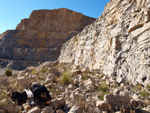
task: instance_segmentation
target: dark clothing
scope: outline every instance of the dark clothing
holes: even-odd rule
[[[22,105],[22,104],[26,103],[27,97],[27,96],[26,92],[20,93],[17,91],[13,92],[12,92],[11,96],[10,96],[13,101],[18,103],[18,105]]]
[[[50,96],[48,91],[47,90],[45,86],[39,86],[41,87],[36,87],[33,91],[34,98],[34,102],[40,105],[47,105],[45,103],[50,100],[51,100],[51,96]]]
[[[37,84],[36,86],[36,84],[32,87],[30,87],[34,89],[32,91],[33,95],[33,99],[35,103],[41,106],[45,106],[47,101],[51,100],[51,97],[48,91],[45,86],[42,86]],[[23,92],[21,93],[17,91],[13,92],[12,92],[11,96],[10,96],[13,101],[18,103],[18,105],[22,105],[22,104],[26,103],[27,98],[28,100],[28,96],[27,92]]]

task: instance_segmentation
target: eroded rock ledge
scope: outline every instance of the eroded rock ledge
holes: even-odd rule
[[[36,10],[32,12],[29,18],[21,20],[21,22],[17,25],[16,30],[10,30],[0,35],[0,65],[1,67],[5,67],[7,66],[11,68],[20,69],[24,69],[28,66],[31,65],[35,66],[45,61],[53,61],[57,59],[60,53],[60,49],[62,46],[64,42],[65,42],[73,36],[82,31],[85,26],[95,21],[95,19],[93,18],[88,17],[76,12],[69,10],[70,9],[60,8],[62,9],[46,10]]]

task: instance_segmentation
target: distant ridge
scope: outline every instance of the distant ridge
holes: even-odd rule
[[[68,9],[62,8],[59,9],[49,10],[34,10],[31,14],[29,18],[21,20],[21,22],[17,25],[16,30],[10,30],[0,35],[0,66],[3,67],[7,67],[15,69],[24,69],[28,66],[32,65],[33,66],[39,65],[41,62],[48,61],[56,61],[60,53],[60,49],[62,46],[64,42],[65,42],[73,36],[80,32],[86,25],[90,24],[95,21],[95,20],[96,19],[85,16],[80,13],[75,12]]]

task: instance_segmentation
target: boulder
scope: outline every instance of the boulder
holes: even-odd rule
[[[77,87],[74,85],[70,84],[68,87],[68,90],[71,91],[75,90]]]
[[[64,107],[64,111],[67,112],[69,111],[74,104],[75,103],[69,102],[71,101],[66,101],[66,105]]]
[[[111,107],[108,103],[104,101],[100,101],[99,103],[98,101],[96,106],[98,106],[98,108],[102,111],[109,111],[107,112],[111,111]]]
[[[58,77],[58,76],[53,74],[49,74],[46,78],[45,83],[43,84],[47,84],[51,83],[56,82],[56,81]]]
[[[146,109],[148,111],[150,111],[150,105],[148,105]]]
[[[15,84],[15,85],[17,89],[21,91],[22,90],[24,90],[24,88],[30,88],[32,80],[32,78],[27,78],[23,76],[19,77],[18,76]]]
[[[90,92],[94,91],[94,85],[95,85],[93,80],[89,78],[89,79],[84,82],[84,87],[85,87],[87,92],[90,91]]]
[[[117,81],[118,84],[120,84],[124,81],[122,77],[117,77],[116,81]]]
[[[71,69],[72,75],[76,76],[74,75],[78,75],[82,73],[80,69],[75,69],[77,70],[72,70]]]
[[[49,73],[53,73],[55,76],[59,77],[60,76],[60,72],[57,68],[53,67],[52,66],[49,70]]]
[[[19,106],[14,103],[10,103],[4,106],[3,107],[4,111],[5,109],[7,113],[19,113],[17,112],[21,111],[21,106]]]
[[[68,113],[82,113],[83,109],[82,111],[82,108],[76,105],[74,105],[69,111]]]
[[[45,85],[47,88],[52,89],[60,89],[60,87],[55,83],[50,83],[46,85]],[[46,84],[46,82],[44,83]]]
[[[0,113],[7,113],[6,110],[2,109],[0,109]]]
[[[50,106],[48,106],[44,108],[41,113],[54,113],[54,111],[52,107]]]
[[[65,99],[63,98],[58,98],[54,100],[52,100],[51,105],[55,111],[56,110],[63,109],[65,105]]]
[[[29,111],[31,109],[31,105],[27,103],[28,104],[23,104],[23,108],[25,112]]]
[[[0,107],[2,107],[8,104],[9,103],[8,99],[4,98],[5,99],[0,100]]]
[[[104,101],[106,101],[111,107],[115,112],[117,110],[118,111],[121,109],[119,108],[124,108],[126,110],[130,104],[130,97],[128,93],[126,92],[121,91],[120,93],[115,95],[113,94],[106,94],[104,97]]]
[[[66,113],[62,110],[57,110],[56,113]]]
[[[138,94],[134,94],[132,95],[132,99],[133,99],[137,101],[141,100],[140,96],[136,95]]]
[[[40,108],[36,107],[32,108],[32,109],[27,112],[29,113],[41,113],[42,110]]]

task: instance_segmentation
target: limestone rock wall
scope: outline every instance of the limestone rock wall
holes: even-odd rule
[[[59,62],[65,62],[72,63],[76,66],[80,66],[84,68],[89,68],[90,70],[95,69],[99,69],[105,74],[109,76],[118,76],[126,78],[134,84],[141,83],[145,85],[149,84],[150,80],[150,0],[111,0],[106,6],[104,11],[102,15],[91,25],[85,27],[83,31],[79,34],[64,44],[62,48],[60,57],[59,58]]]
[[[33,66],[37,65],[42,62],[47,61],[52,61],[57,60],[58,57],[60,53],[60,49],[62,46],[64,42],[65,42],[81,31],[86,25],[90,24],[96,20],[93,18],[88,17],[76,12],[69,10],[70,9],[60,8],[62,9],[48,10],[36,10],[32,12],[29,18],[21,20],[21,22],[17,25],[16,30],[10,30],[0,35],[0,65],[1,67],[5,67],[7,66],[11,68],[19,69],[23,69],[30,65],[34,65]]]

